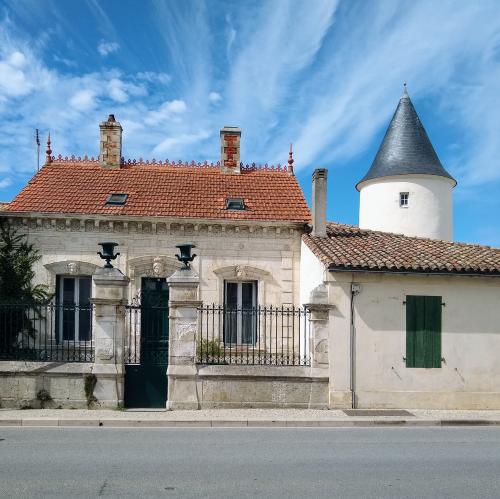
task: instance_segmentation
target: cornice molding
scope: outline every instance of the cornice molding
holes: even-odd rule
[[[262,237],[279,238],[300,237],[304,231],[304,224],[300,222],[257,221],[178,219],[172,219],[145,217],[114,217],[87,215],[20,213],[9,213],[6,217],[12,224],[31,232],[41,232],[49,230],[60,232],[89,232],[107,234],[157,234],[187,236],[205,235],[219,237],[224,237],[228,235],[235,237],[241,236],[246,237],[258,235]]]

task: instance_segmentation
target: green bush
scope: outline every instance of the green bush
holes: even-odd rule
[[[198,341],[197,350],[197,356],[199,361],[204,362],[211,362],[215,361],[219,359],[222,361],[224,360],[224,348],[222,344],[216,339],[210,340],[205,339],[201,339],[201,341]]]

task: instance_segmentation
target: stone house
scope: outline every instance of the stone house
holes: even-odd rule
[[[42,257],[36,267],[36,281],[47,285],[54,296],[55,309],[44,323],[55,322],[49,331],[44,331],[56,350],[68,344],[71,354],[59,353],[63,360],[108,362],[109,353],[94,355],[97,343],[94,313],[90,310],[99,298],[99,282],[95,275],[104,262],[98,257],[99,243],[109,241],[117,243],[119,255],[112,264],[129,282],[123,289],[123,303],[127,303],[123,361],[115,352],[113,363],[126,362],[125,393],[100,393],[101,404],[115,404],[128,398],[131,405],[165,404],[167,390],[165,373],[168,363],[168,338],[172,339],[172,309],[169,316],[169,278],[183,266],[176,258],[177,245],[189,243],[195,246],[196,257],[191,266],[198,283],[195,299],[201,304],[236,309],[262,309],[259,313],[264,319],[277,320],[279,306],[288,309],[298,304],[301,235],[310,219],[310,212],[293,172],[293,158],[290,152],[287,166],[260,166],[240,164],[240,129],[229,127],[221,129],[221,160],[217,164],[152,161],[126,161],[121,158],[122,127],[111,114],[100,126],[100,158],[53,157],[49,136],[45,165],[5,209],[5,218],[22,230],[41,252]],[[213,309],[204,311],[207,317],[221,316],[225,322],[207,343],[212,350],[229,333],[231,344],[239,347],[226,349],[231,361],[248,352],[248,346],[257,347],[256,318]],[[64,367],[66,378],[74,371],[73,381],[81,379],[81,370],[91,370],[95,374],[98,368],[75,363]],[[113,390],[116,377],[122,385],[123,371],[101,366],[101,376],[108,375]],[[164,356],[146,368],[147,373],[136,372],[147,348],[152,357]],[[62,380],[62,396],[55,397],[63,404],[79,403]],[[153,338],[146,346],[141,328],[155,335],[154,328],[164,329],[164,338]],[[287,344],[305,349],[306,337],[291,339],[286,331]],[[141,383],[151,382],[152,399],[141,397]],[[285,345],[280,331],[273,340],[275,350]],[[44,384],[60,368],[48,365]],[[258,356],[272,347],[268,344],[258,344]],[[7,376],[19,367],[11,363],[5,367]],[[248,403],[267,402],[256,397]],[[265,375],[271,380],[273,371],[268,369]],[[278,361],[274,358],[264,361],[272,364]],[[11,395],[11,399],[30,397]],[[270,390],[268,404],[274,398]],[[127,395],[127,386],[134,392]],[[163,348],[158,339],[165,341]]]

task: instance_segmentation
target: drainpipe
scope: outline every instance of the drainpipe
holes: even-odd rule
[[[361,291],[361,286],[359,283],[351,282],[350,316],[350,380],[351,402],[352,409],[356,409],[356,368],[356,341],[355,318],[354,297],[358,295]]]

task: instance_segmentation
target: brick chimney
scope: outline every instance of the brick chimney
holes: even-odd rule
[[[241,132],[240,128],[236,127],[226,126],[220,130],[221,148],[221,173],[240,173],[240,144]]]
[[[313,171],[312,182],[312,222],[313,226],[312,233],[313,236],[319,236],[323,237],[326,236],[326,214],[327,192],[327,169],[317,169]]]
[[[103,168],[112,169],[120,168],[122,153],[122,128],[119,122],[116,121],[114,115],[110,114],[107,120],[100,124],[100,149],[99,160],[100,164]]]

